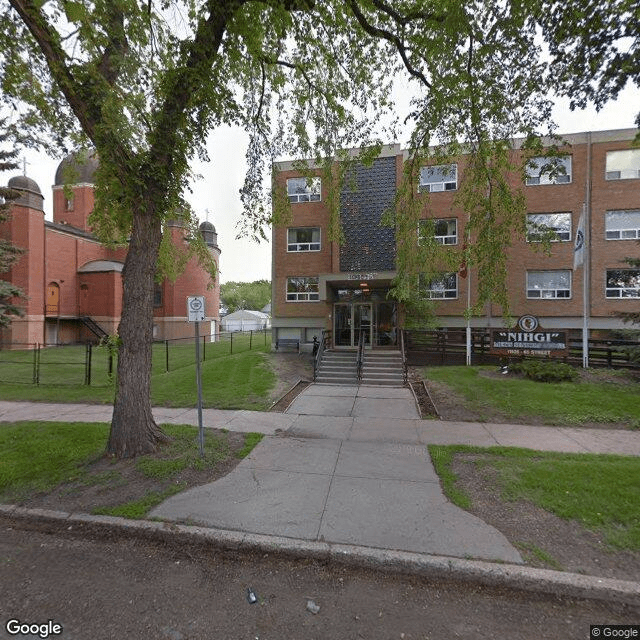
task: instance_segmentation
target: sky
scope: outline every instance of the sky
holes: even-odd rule
[[[271,280],[271,244],[264,241],[257,243],[246,238],[237,239],[238,230],[237,225],[241,219],[242,213],[239,191],[243,183],[246,168],[245,157],[248,138],[242,130],[225,127],[217,130],[210,135],[207,145],[210,161],[206,164],[195,161],[192,166],[194,173],[202,176],[192,184],[192,193],[186,196],[201,222],[207,220],[216,226],[221,253],[220,262],[220,282],[238,281],[248,282],[260,279]],[[603,130],[633,128],[635,116],[640,110],[640,88],[627,88],[620,95],[617,101],[607,104],[599,113],[592,109],[571,112],[568,107],[568,100],[557,100],[554,114],[554,119],[561,134]],[[27,161],[26,174],[37,182],[45,198],[45,219],[52,220],[52,187],[57,166],[62,158],[49,158],[41,154],[30,152],[25,155]],[[392,141],[388,143],[400,142],[404,147],[406,140]]]

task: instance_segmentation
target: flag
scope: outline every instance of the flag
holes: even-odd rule
[[[579,220],[578,228],[576,233],[574,247],[574,258],[573,269],[575,270],[580,266],[584,264],[585,240],[585,214],[583,210]]]

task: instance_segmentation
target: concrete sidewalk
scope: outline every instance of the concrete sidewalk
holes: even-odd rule
[[[519,446],[533,449],[584,453],[595,452],[640,455],[640,432],[420,420],[409,389],[311,385],[294,401],[285,414],[244,411],[203,410],[203,420],[206,427],[265,433],[266,437],[230,474],[212,483],[173,496],[151,512],[149,516],[190,526],[167,529],[146,520],[138,523],[108,517],[54,513],[0,505],[0,512],[28,518],[81,522],[139,533],[155,528],[164,535],[172,531],[178,536],[201,536],[223,546],[256,548],[312,557],[334,557],[342,561],[405,569],[422,574],[455,576],[485,584],[496,583],[555,593],[600,594],[587,597],[636,598],[640,588],[637,584],[534,569],[522,566],[521,556],[499,531],[467,512],[455,507],[444,497],[426,447],[427,443]],[[36,420],[93,422],[111,420],[111,406],[0,402],[0,421]],[[157,422],[197,424],[197,410],[157,408],[153,411]]]
[[[310,385],[293,402],[285,414],[276,413],[204,409],[202,418],[206,427],[242,432],[259,432],[268,436],[230,474],[216,482],[178,494],[159,506],[149,515],[177,522],[192,522],[211,527],[314,541],[348,544],[467,558],[520,562],[520,555],[499,532],[472,515],[448,503],[442,492],[427,450],[427,444],[466,444],[484,446],[515,446],[541,450],[584,453],[590,452],[640,455],[640,433],[629,431],[420,420],[411,390],[404,388]],[[111,420],[112,406],[0,402],[0,421],[35,420],[90,422]],[[159,423],[197,424],[197,409],[154,408],[154,416]]]
[[[496,529],[450,503],[443,494],[425,445],[432,443],[458,443],[517,446],[550,450],[584,452],[599,450],[640,453],[640,434],[612,431],[595,434],[586,430],[423,421],[417,418],[417,410],[410,389],[312,385],[296,398],[285,415],[295,419],[280,437],[268,437],[230,474],[216,482],[175,495],[151,512],[151,516],[177,522],[192,522],[207,526],[314,541],[515,563],[522,561],[518,552]]]

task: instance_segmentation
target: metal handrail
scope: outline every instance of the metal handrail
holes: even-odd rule
[[[408,371],[406,355],[404,333],[404,329],[400,329],[400,348],[402,360],[403,372],[403,380],[406,385],[408,378]]]
[[[313,362],[313,380],[315,381],[318,373],[323,354],[326,347],[328,330],[323,330],[321,335],[321,339],[319,343],[318,349]]]
[[[358,345],[357,362],[357,379],[360,381],[362,378],[363,358],[364,348],[364,344],[365,332],[361,329],[360,333]]]

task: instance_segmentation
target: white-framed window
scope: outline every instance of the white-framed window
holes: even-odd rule
[[[298,228],[289,228],[287,232],[287,252],[297,252],[320,251],[321,247],[321,232],[319,227],[302,227]]]
[[[436,242],[446,245],[457,245],[457,218],[451,218],[449,219],[441,219],[423,220],[419,221],[418,232],[419,243],[423,243],[432,233]]]
[[[319,277],[288,277],[287,282],[286,297],[287,301],[302,302],[319,301]]]
[[[640,269],[616,269],[606,271],[606,298],[640,298]]]
[[[457,164],[453,164],[426,166],[421,168],[420,173],[419,192],[437,192],[457,190]]]
[[[572,214],[568,212],[564,213],[543,213],[527,214],[527,233],[526,238],[528,242],[541,242],[547,238],[552,242],[566,242],[571,240],[572,228]]]
[[[539,185],[562,184],[570,183],[572,180],[572,156],[560,156],[558,157],[533,157],[528,161],[526,169],[526,185]]]
[[[605,231],[607,240],[615,240],[640,239],[640,210],[617,210],[607,211],[605,215]]]
[[[424,297],[432,299],[455,299],[458,295],[458,277],[456,273],[449,273],[437,278],[427,281],[422,273],[419,277],[419,289]]]
[[[607,180],[619,180],[640,178],[640,149],[626,149],[628,150],[611,151],[606,153],[606,162],[605,175]]]
[[[566,299],[571,297],[571,270],[554,270],[552,271],[527,271],[526,278],[527,298],[538,299]]]
[[[321,201],[321,177],[316,177],[312,178],[299,177],[287,179],[287,192],[290,203],[313,202]]]

